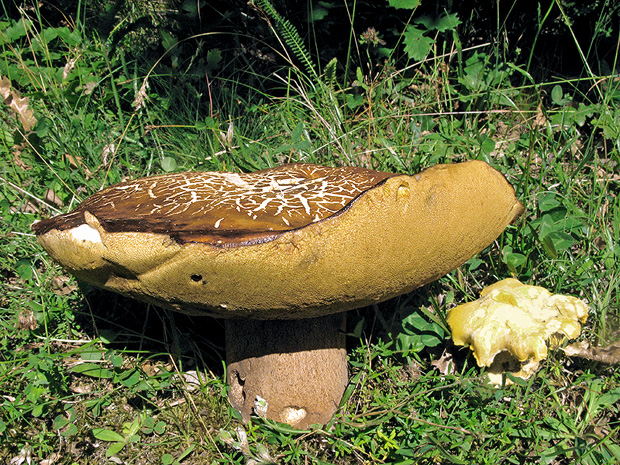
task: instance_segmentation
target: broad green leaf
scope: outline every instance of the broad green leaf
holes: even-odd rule
[[[57,430],[63,428],[70,422],[60,414],[54,418],[53,423],[53,428]]]
[[[294,148],[299,151],[306,152],[310,151],[312,147],[311,143],[307,140],[303,140],[299,142],[295,144],[294,143]]]
[[[129,387],[134,386],[140,382],[140,372],[134,368],[133,370],[129,370],[124,372],[119,376],[120,382],[123,386]]]
[[[388,0],[388,3],[391,7],[399,9],[413,9],[417,8],[420,4],[420,0]]]
[[[304,127],[304,126],[303,122],[299,122],[293,130],[291,135],[292,143],[295,144],[301,140],[301,137],[303,133]]]
[[[44,407],[42,404],[36,404],[33,408],[31,414],[33,415],[31,416],[37,417],[37,418],[42,416]]]
[[[520,253],[514,252],[509,247],[505,247],[502,256],[502,260],[513,274],[517,273],[521,266],[525,264],[527,260],[526,256]]]
[[[460,21],[457,14],[445,14],[447,15],[435,16],[422,16],[414,21],[417,24],[423,25],[426,29],[431,30],[435,30],[439,32],[444,32],[448,30],[452,30],[457,27],[460,23]]]
[[[368,89],[365,83],[364,76],[362,71],[361,68],[358,67],[356,70],[356,75],[357,85],[365,90],[367,90]]]
[[[551,95],[552,101],[557,105],[562,105],[563,95],[563,91],[561,86],[560,85],[556,85],[552,88]]]
[[[546,212],[546,216],[550,216],[550,217],[553,221],[554,222],[565,222],[567,219],[567,210],[564,206],[560,206],[558,207],[550,210]]]
[[[115,340],[117,336],[117,334],[109,330],[102,329],[99,333],[99,339],[105,344],[109,344]]]
[[[420,311],[415,311],[403,319],[402,325],[403,329],[396,337],[396,345],[397,349],[406,352],[417,352],[426,347],[435,347],[443,341],[444,337],[444,332],[443,328],[434,322],[429,320],[428,317],[418,312]]]
[[[60,433],[62,437],[69,437],[74,435],[77,434],[78,430],[77,426],[71,422],[65,430]]]
[[[482,264],[485,262],[478,257],[474,257],[467,261],[466,263],[468,266],[468,270],[472,271],[476,269]]]
[[[221,50],[216,48],[208,51],[207,56],[207,71],[209,72],[214,71],[219,69],[222,59],[222,55]]]
[[[458,17],[457,13],[452,13],[440,16],[435,25],[435,29],[439,32],[444,32],[449,30],[453,30],[461,24],[461,22]]]
[[[538,230],[539,239],[542,240],[551,233],[557,230],[558,228],[556,224],[551,215],[546,214],[541,217]]]
[[[552,235],[548,235],[542,239],[543,248],[544,248],[547,254],[548,255],[553,258],[557,258],[558,256],[558,252],[555,247],[555,245],[551,236]]]
[[[115,368],[119,368],[121,367],[123,363],[123,357],[117,354],[115,354],[111,356],[109,360]]]
[[[492,153],[495,149],[496,143],[495,145],[495,141],[492,138],[488,137],[482,142],[481,147],[481,149],[484,154],[488,155]]]
[[[153,430],[156,434],[160,434],[160,435],[164,433],[166,428],[166,423],[162,421],[160,421],[154,426]]]
[[[95,347],[91,346],[86,348],[80,352],[80,356],[81,360],[86,361],[92,362],[93,361],[98,361],[102,360],[102,355],[101,350]]]
[[[540,195],[538,199],[538,203],[539,209],[543,212],[548,211],[560,205],[560,201],[556,199],[556,194],[553,192],[545,192]]]
[[[116,442],[112,444],[111,444],[106,451],[106,457],[110,457],[115,455],[119,452],[125,447],[126,443],[124,442]]]
[[[17,261],[15,268],[21,279],[28,281],[32,279],[33,273],[31,263],[29,259],[24,258]]]
[[[0,46],[16,41],[27,34],[26,28],[27,22],[25,21],[20,21],[11,26],[4,29],[3,34],[0,34]]]
[[[102,428],[94,428],[92,431],[93,436],[98,439],[103,441],[110,442],[123,442],[124,444],[125,439],[123,436],[116,432],[108,429]]]
[[[313,7],[310,15],[308,19],[311,22],[319,21],[323,19],[328,15],[329,11],[325,8],[318,6],[317,7]]]
[[[175,159],[171,157],[163,157],[161,162],[161,166],[163,170],[167,172],[171,172],[175,170],[177,168],[177,164]]]
[[[52,126],[48,118],[43,117],[39,119],[33,129],[39,137],[45,137],[48,133],[51,126]]]
[[[141,418],[137,416],[131,423],[127,423],[129,422],[123,424],[123,432],[127,438],[134,435],[139,431],[141,423]]]
[[[410,58],[419,61],[426,57],[435,41],[428,37],[424,36],[424,31],[408,24],[403,34],[403,42],[405,46],[404,50]]]
[[[620,399],[620,388],[616,388],[607,392],[599,397],[598,402],[598,409],[606,409],[617,403]]]
[[[560,231],[556,231],[549,234],[545,239],[550,239],[553,243],[554,249],[557,251],[562,251],[567,250],[575,244],[575,239],[570,235],[564,232]]]
[[[178,38],[174,36],[167,31],[161,29],[160,33],[162,46],[166,49],[170,49],[175,46],[178,42]]]
[[[362,96],[358,94],[346,94],[346,100],[347,100],[346,104],[349,109],[353,110],[357,108],[363,104],[364,100]]]
[[[84,374],[84,375],[96,378],[107,379],[114,377],[114,372],[100,365],[101,364],[90,363],[85,363],[79,364],[70,368],[69,372]]]

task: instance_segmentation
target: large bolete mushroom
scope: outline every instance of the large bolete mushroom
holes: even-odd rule
[[[231,402],[247,421],[257,402],[268,417],[303,429],[313,423],[326,423],[336,410],[347,383],[347,369],[344,332],[344,312],[407,293],[446,274],[489,245],[524,210],[504,176],[482,161],[473,161],[457,164],[435,166],[413,177],[352,167],[332,168],[309,164],[292,164],[248,174],[217,172],[192,172],[149,177],[116,184],[88,198],[70,213],[38,222],[32,226],[48,253],[80,280],[176,311],[226,318],[227,372]]]

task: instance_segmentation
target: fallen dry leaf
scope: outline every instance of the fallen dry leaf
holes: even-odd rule
[[[27,330],[35,330],[38,326],[34,313],[30,310],[22,310],[18,316],[18,320],[16,325],[16,329],[24,331]]]
[[[0,77],[0,96],[4,99],[6,99],[10,96],[11,92],[11,85],[10,80],[6,77]]]
[[[432,361],[431,364],[436,369],[443,375],[451,375],[456,373],[453,361],[453,357],[451,353],[444,351],[441,357],[437,360]]]
[[[82,158],[78,156],[76,157],[75,157],[70,154],[66,153],[62,157],[68,162],[71,167],[83,170],[87,177],[91,177],[92,173],[86,166],[82,161]]]
[[[148,80],[145,78],[133,102],[133,106],[136,111],[140,109],[145,106],[145,102],[148,101],[148,97],[147,90],[149,87]]]
[[[539,128],[542,127],[546,126],[547,122],[547,119],[542,110],[542,104],[539,104],[537,108],[536,115],[534,121],[534,125]]]
[[[71,283],[71,279],[67,276],[54,276],[51,281],[54,292],[58,295],[68,295],[77,290],[79,286]]]
[[[26,201],[23,201],[19,208],[17,208],[12,206],[8,209],[13,213],[19,212],[26,213],[40,213],[40,210],[38,206],[28,200],[24,200]]]
[[[32,128],[37,123],[37,119],[34,117],[34,113],[30,107],[29,109],[29,97],[24,97],[22,98],[19,92],[11,87],[11,81],[6,77],[0,77],[0,95],[2,95],[5,104],[6,104],[16,113],[23,127],[24,131],[29,132]]]
[[[54,190],[50,189],[48,189],[45,196],[45,201],[48,203],[54,204],[59,207],[63,207],[63,202],[62,200]]]
[[[205,377],[194,370],[181,373],[181,377],[185,384],[187,392],[191,392],[197,390],[202,386]]]
[[[617,341],[605,347],[591,347],[587,341],[580,341],[582,342],[573,343],[562,349],[568,357],[576,357],[608,364],[620,364],[620,341]]]
[[[16,145],[12,147],[13,151],[13,159],[16,166],[18,168],[22,170],[28,170],[32,168],[32,167],[28,165],[22,160],[20,156],[21,152],[23,149],[24,144],[19,144],[21,145]]]

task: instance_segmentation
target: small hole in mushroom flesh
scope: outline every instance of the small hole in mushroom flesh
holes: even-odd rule
[[[194,274],[190,277],[192,281],[197,282],[197,283],[202,281],[202,275],[196,274]]]
[[[244,388],[245,381],[238,372],[235,372],[232,378],[232,381],[230,387],[230,394],[231,398],[235,404],[239,405],[243,405],[245,401],[246,395]]]

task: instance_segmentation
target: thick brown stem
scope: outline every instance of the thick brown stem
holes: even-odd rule
[[[348,379],[344,329],[345,313],[318,318],[294,320],[226,320],[227,379],[230,386],[229,401],[240,412],[245,422],[255,410],[255,403],[260,397],[266,401],[266,416],[271,419],[289,424],[294,427],[304,429],[313,424],[326,424],[331,418],[339,405]]]

